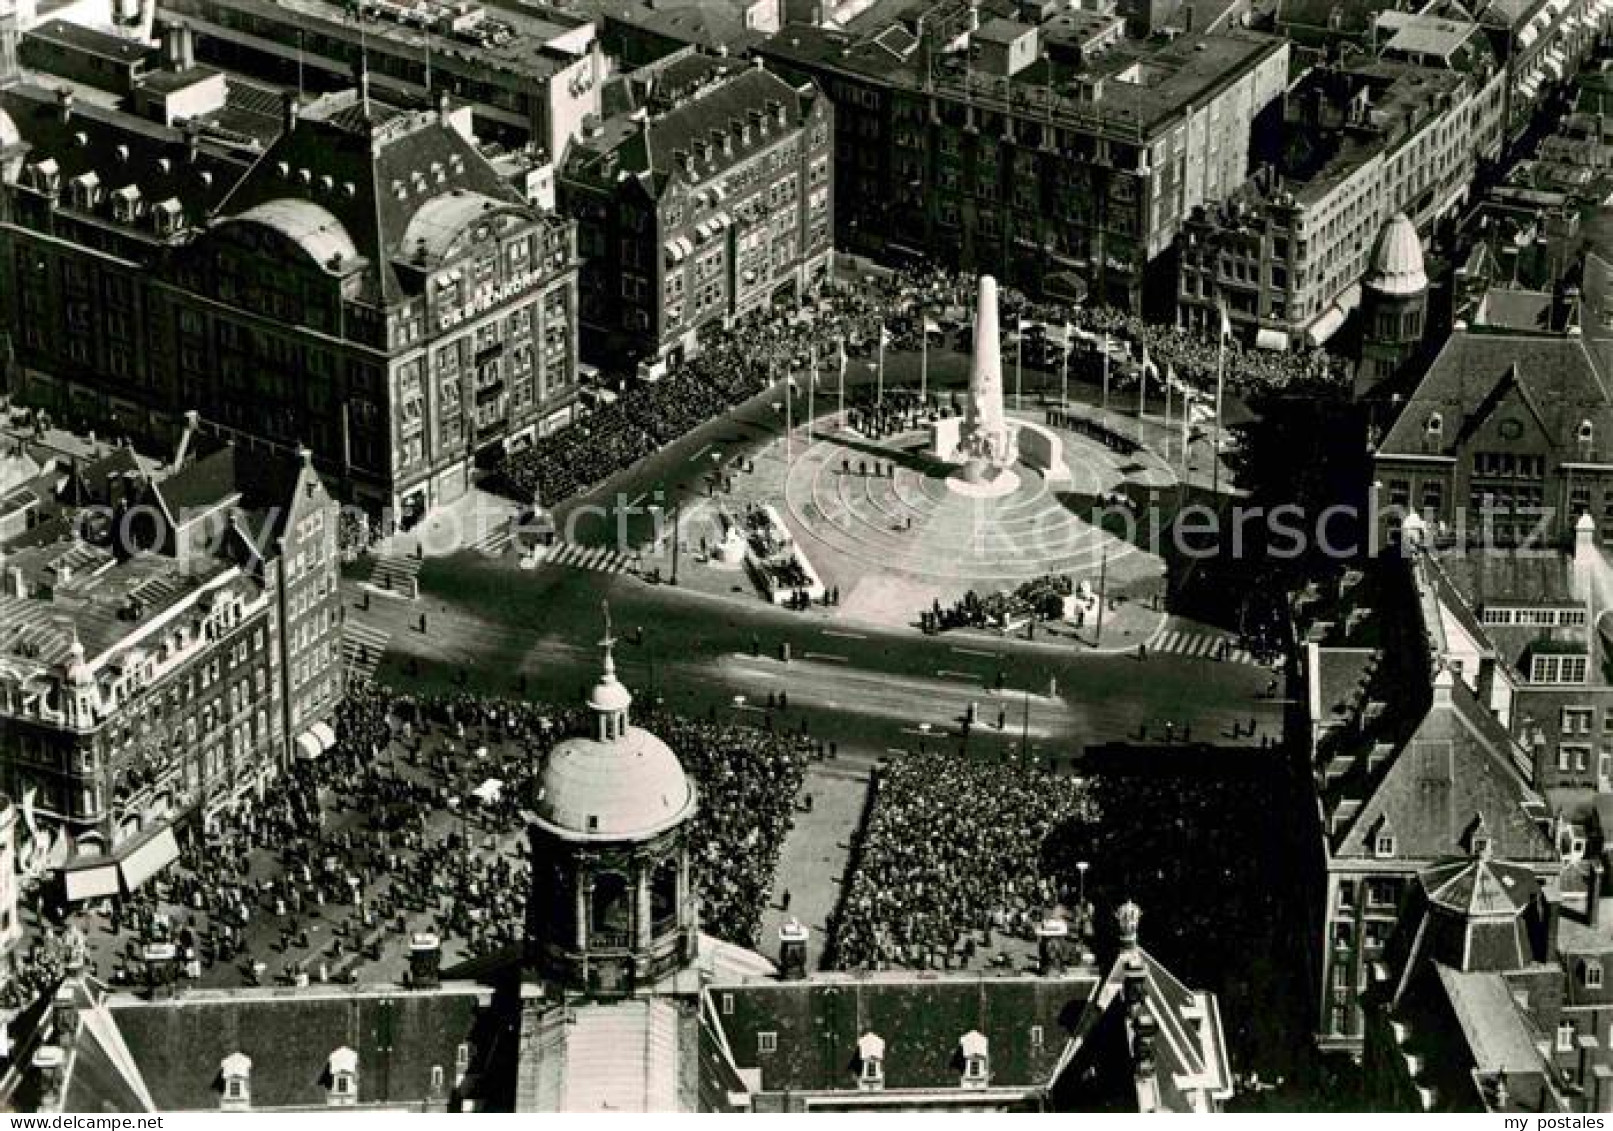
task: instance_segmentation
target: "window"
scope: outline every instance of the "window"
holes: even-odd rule
[[[1585,707],[1565,707],[1562,712],[1562,734],[1567,735],[1585,735],[1591,732],[1594,715],[1594,709]]]
[[[227,1111],[246,1111],[251,1107],[250,1078],[252,1063],[250,1058],[238,1052],[226,1058],[220,1063],[220,1073],[222,1080],[221,1109]]]
[[[1044,1031],[1042,1025],[1034,1025],[1030,1027],[1030,1045],[1033,1050],[1041,1050],[1044,1045]]]
[[[1556,1052],[1565,1053],[1573,1051],[1576,1033],[1575,1027],[1572,1022],[1566,1021],[1559,1024],[1556,1034]]]
[[[1392,834],[1385,832],[1379,832],[1376,836],[1374,842],[1374,854],[1379,857],[1392,857],[1395,852],[1395,840]]]
[[[1601,989],[1603,982],[1603,969],[1600,961],[1590,960],[1584,964],[1582,971],[1583,982],[1586,988],[1593,989]]]
[[[721,996],[721,1011],[724,1016],[731,1016],[734,1011],[735,1001],[733,993],[729,992],[724,992]]]
[[[773,1031],[760,1031],[758,1037],[758,1054],[771,1054],[777,1052],[777,1033]]]

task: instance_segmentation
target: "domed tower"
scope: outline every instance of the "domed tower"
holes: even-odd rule
[[[1425,269],[1422,244],[1414,225],[1404,213],[1396,213],[1380,231],[1363,284],[1361,357],[1355,384],[1356,397],[1366,396],[1376,387],[1398,375],[1420,349],[1425,331],[1429,281]]]
[[[542,772],[530,834],[534,875],[527,919],[527,956],[541,971],[575,989],[605,994],[631,992],[634,987],[655,981],[696,958],[698,933],[688,847],[688,828],[697,808],[696,792],[673,751],[655,735],[630,723],[632,696],[616,677],[607,611],[602,675],[588,697],[591,733],[563,741],[550,753]]]

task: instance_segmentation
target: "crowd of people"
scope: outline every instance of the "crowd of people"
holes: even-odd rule
[[[551,506],[584,491],[788,376],[800,391],[815,354],[822,389],[834,386],[841,356],[869,358],[878,353],[882,336],[887,352],[918,352],[924,334],[943,344],[954,330],[965,347],[975,299],[975,279],[939,268],[929,267],[867,275],[851,284],[832,282],[800,307],[774,307],[753,312],[726,329],[711,331],[700,355],[675,366],[657,380],[632,382],[615,400],[507,458],[500,471],[501,487],[522,501],[538,497]],[[1124,361],[1112,376],[1119,385],[1135,378],[1145,351],[1161,375],[1173,370],[1180,379],[1205,390],[1214,385],[1218,353],[1215,339],[1116,310],[1034,302],[1007,286],[1000,291],[1005,328],[1024,320],[1052,327],[1073,326],[1091,344],[1105,335]],[[1225,371],[1229,390],[1246,393],[1279,390],[1300,381],[1335,379],[1339,364],[1322,351],[1290,353],[1253,349],[1228,341]],[[857,390],[857,425],[876,437],[916,424],[943,406],[938,396],[921,405],[914,390],[886,388],[876,404],[872,392]],[[1095,379],[1098,354],[1090,349],[1076,375]]]
[[[981,595],[971,589],[950,606],[943,606],[937,598],[929,610],[920,612],[920,628],[930,634],[958,628],[1001,628],[1012,621],[1023,617],[1043,621],[1056,620],[1063,616],[1065,598],[1076,592],[1075,581],[1068,575],[1045,575],[1023,582],[1014,589]]]
[[[872,808],[856,848],[852,873],[831,928],[829,955],[837,968],[872,971],[892,967],[938,969],[969,967],[997,935],[1029,940],[1052,908],[1076,902],[1066,883],[1044,867],[1044,841],[1063,825],[1088,823],[1097,815],[1087,787],[1076,779],[1056,776],[1041,770],[977,761],[955,752],[910,755],[881,768],[875,779]]]

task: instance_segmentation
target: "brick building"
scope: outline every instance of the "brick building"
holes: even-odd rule
[[[1224,299],[1232,324],[1245,337],[1278,345],[1327,342],[1359,304],[1380,231],[1401,213],[1425,233],[1466,199],[1480,159],[1499,151],[1505,77],[1486,52],[1458,70],[1383,59],[1346,68],[1318,67],[1307,73],[1288,93],[1279,149],[1224,205],[1196,210],[1183,226],[1177,287],[1177,323],[1209,333],[1219,324],[1218,304]]]
[[[293,756],[316,756],[335,739],[329,723],[342,692],[335,505],[306,457],[299,461],[217,445],[191,429],[176,453],[173,472],[159,480],[125,466],[116,454],[102,460],[119,468],[106,474],[94,463],[63,476],[60,490],[75,501],[4,547],[4,590],[0,600],[0,732],[5,750],[0,780],[23,803],[31,867],[60,867],[68,900],[133,890],[177,855],[173,827],[185,820],[201,821],[259,794]]]
[[[0,324],[14,344],[13,395],[83,424],[166,438],[177,434],[188,409],[235,432],[287,448],[309,444],[342,494],[375,509],[390,508],[406,521],[465,492],[475,464],[569,420],[576,399],[576,263],[572,225],[530,206],[500,178],[465,135],[455,112],[402,112],[357,89],[325,95],[304,106],[287,98],[280,136],[263,153],[203,144],[199,136],[75,101],[71,93],[15,84],[0,97]]]
[[[563,207],[576,221],[582,266],[580,322],[590,358],[657,362],[674,354],[695,352],[701,329],[718,326],[768,303],[783,290],[798,295],[831,272],[833,227],[833,112],[827,99],[810,86],[796,87],[764,68],[687,52],[672,61],[634,74],[630,88],[636,107],[589,130],[574,148],[559,178]]]
[[[1146,270],[1170,249],[1181,225],[1196,206],[1222,201],[1246,180],[1254,120],[1280,98],[1288,79],[1288,44],[1251,33],[1182,36],[1162,47],[1101,38],[1089,52],[1052,33],[1044,49],[1042,24],[1019,22],[1015,6],[950,1],[899,21],[863,21],[846,31],[790,25],[756,50],[772,67],[815,81],[835,105],[837,245],[888,260],[931,257],[968,273],[987,272],[1036,292],[1091,297],[1096,301],[1134,308],[1143,305]],[[1174,275],[1167,268],[1156,281],[1165,306],[1174,292]]]

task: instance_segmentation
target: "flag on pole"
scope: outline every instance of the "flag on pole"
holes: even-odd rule
[[[880,327],[880,347],[882,350],[889,346],[892,336],[886,326],[882,323]]]
[[[838,343],[838,361],[839,375],[843,381],[849,362],[849,357],[843,337]]]
[[[1224,297],[1217,301],[1220,323],[1219,332],[1221,341],[1232,336],[1233,331]]]
[[[1035,324],[1033,320],[1022,318],[1018,318],[1016,325],[1018,331],[1022,333],[1032,328]]]
[[[941,326],[933,319],[927,316],[924,319],[924,330],[926,334],[941,332]]]
[[[1151,375],[1157,379],[1159,375],[1159,371],[1157,366],[1151,359],[1145,343],[1142,350],[1141,368],[1144,377]]]

